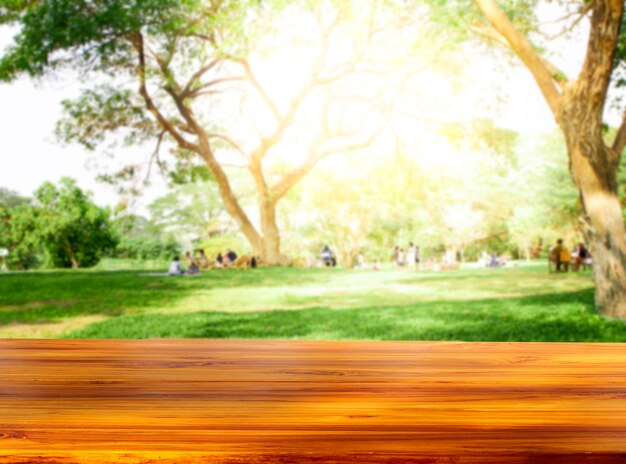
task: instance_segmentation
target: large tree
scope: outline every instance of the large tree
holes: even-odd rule
[[[376,53],[376,41],[388,39],[386,21],[396,27],[403,22],[381,12],[377,2],[318,1],[265,2],[233,0],[94,0],[44,0],[32,2],[9,2],[0,12],[0,18],[19,27],[15,40],[0,62],[0,79],[11,80],[22,74],[40,76],[59,69],[75,69],[90,79],[83,96],[65,104],[67,117],[58,128],[62,138],[96,149],[111,132],[132,144],[156,140],[155,161],[163,167],[158,148],[173,143],[178,158],[203,161],[218,186],[223,205],[257,253],[269,264],[281,263],[280,236],[276,219],[276,204],[325,156],[369,147],[383,130],[396,88],[400,88],[398,76],[388,72],[393,58]],[[229,165],[246,169],[255,188],[258,212],[245,210],[229,175]],[[285,52],[272,57],[273,49]],[[372,49],[379,62],[372,63]],[[289,15],[299,20],[295,27]],[[389,85],[390,74],[397,85]]]
[[[570,173],[579,191],[587,233],[590,239],[594,263],[594,279],[596,287],[596,306],[601,313],[609,317],[626,318],[626,230],[618,193],[618,169],[622,153],[626,145],[626,114],[612,141],[607,143],[604,136],[606,109],[612,84],[624,84],[623,76],[626,69],[626,31],[621,31],[624,6],[623,0],[564,1],[559,4],[577,8],[565,16],[569,23],[563,32],[568,32],[585,19],[589,20],[590,28],[586,52],[581,70],[576,77],[569,77],[550,61],[545,49],[532,41],[540,37],[540,28],[533,15],[538,1],[502,2],[494,0],[462,0],[445,5],[438,1],[432,2],[440,18],[445,17],[451,24],[459,25],[458,17],[463,16],[469,29],[510,49],[531,73],[565,138],[569,160]],[[448,14],[442,15],[442,6]]]

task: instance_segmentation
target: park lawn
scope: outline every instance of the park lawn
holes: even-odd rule
[[[266,268],[244,271],[226,270],[206,272],[199,276],[168,277],[151,275],[154,271],[57,271],[0,274],[0,337],[154,338],[159,337],[414,340],[516,341],[609,341],[626,342],[626,323],[601,318],[593,309],[593,291],[589,273],[549,276],[543,262],[506,269],[468,269],[440,272],[417,272],[413,270],[361,270]]]

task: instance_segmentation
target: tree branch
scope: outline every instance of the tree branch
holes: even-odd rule
[[[133,40],[133,45],[137,52],[139,57],[139,63],[136,69],[140,84],[139,92],[146,104],[147,108],[157,120],[163,129],[167,131],[176,141],[181,147],[191,151],[198,152],[199,146],[189,141],[176,129],[175,125],[162,114],[154,103],[147,89],[145,74],[146,63],[143,42],[143,35],[137,34]]]
[[[260,145],[254,151],[251,157],[254,161],[256,159],[260,160],[266,155],[270,148],[277,144],[282,138],[284,134],[291,125],[296,115],[304,100],[316,85],[314,81],[311,81],[301,88],[301,90],[297,96],[292,100],[287,111],[284,116],[279,116],[277,127],[271,135],[262,138]]]
[[[470,26],[471,30],[488,39],[496,42],[510,49],[512,48],[510,43],[503,35],[493,28],[481,23],[476,23]],[[549,73],[554,81],[558,84],[561,89],[564,89],[565,85],[569,82],[564,72],[562,71],[556,66],[545,58],[537,54],[538,58]]]
[[[283,176],[276,184],[270,188],[271,199],[275,203],[287,193],[307,174],[322,160],[331,155],[338,153],[343,153],[354,152],[371,146],[386,127],[385,123],[376,131],[367,138],[359,141],[352,141],[343,145],[334,146],[324,150],[320,150],[320,146],[326,141],[324,136],[319,137],[313,142],[308,155],[302,164]]]
[[[254,74],[251,68],[249,63],[247,59],[243,59],[239,61],[243,67],[247,77],[253,86],[258,92],[261,96],[272,112],[277,121],[280,122],[281,116],[279,111],[276,105],[269,95],[261,85]]]
[[[211,133],[206,135],[210,139],[214,139],[214,138],[223,140],[233,147],[237,152],[241,154],[244,158],[249,159],[249,155],[245,152],[243,150],[234,140],[226,135],[222,134],[219,134]]]
[[[553,40],[570,32],[584,19],[593,6],[595,0],[589,0],[583,7],[577,11],[568,14],[551,22],[554,23],[560,22],[570,18],[576,15],[576,19],[570,25],[566,27],[558,33],[550,36],[543,34],[548,40]],[[546,22],[542,24],[547,24],[550,22]]]
[[[159,168],[159,170],[163,176],[162,164],[160,158],[160,150],[166,131],[164,130],[160,132],[158,137],[157,142],[155,149],[151,155],[150,158],[147,171],[146,176],[144,180],[144,184],[147,184],[151,175],[152,167],[155,160],[157,165]]]
[[[188,82],[183,90],[183,96],[191,92],[192,88],[197,81],[205,74],[215,67],[215,66],[221,61],[217,59],[213,59],[208,65],[203,66],[192,75]]]
[[[244,77],[240,76],[234,76],[228,77],[218,78],[200,85],[193,89],[189,90],[184,90],[180,93],[182,98],[193,98],[211,93],[219,93],[219,91],[208,91],[207,89],[222,83],[226,82],[241,81],[245,79]]]
[[[329,70],[328,75],[324,77],[321,75],[327,65],[329,42],[330,36],[339,24],[341,17],[338,13],[333,19],[330,25],[326,27],[320,25],[322,38],[321,51],[314,61],[310,78],[300,89],[298,94],[294,96],[285,114],[280,114],[274,103],[255,78],[248,61],[241,61],[252,83],[261,94],[276,118],[277,126],[272,134],[265,137],[261,136],[261,143],[253,152],[251,157],[253,161],[262,159],[268,153],[269,149],[278,143],[292,123],[303,103],[312,91],[317,88],[322,88],[342,79],[354,72],[357,65],[365,55],[366,45],[352,62],[344,63],[333,70]],[[371,33],[366,42],[369,43]],[[322,22],[318,16],[317,21]]]
[[[618,158],[618,163],[621,158],[622,153],[626,147],[626,111],[624,111],[622,117],[622,121],[620,126],[617,131],[612,145],[612,149],[616,154]]]
[[[495,0],[474,0],[494,29],[505,38],[511,48],[522,61],[532,74],[539,87],[555,118],[558,118],[559,106],[561,97],[555,84],[553,76],[544,64],[544,59],[538,55],[526,37],[517,30],[506,15],[497,4]]]
[[[179,85],[173,80],[173,76],[164,62],[159,64],[159,68],[169,84],[165,87],[165,91],[171,96],[180,114],[197,137],[200,144],[194,144],[186,140],[171,122],[166,119],[155,106],[147,90],[145,78],[145,57],[142,36],[138,33],[133,43],[139,54],[139,62],[138,73],[141,85],[140,92],[149,108],[162,125],[176,140],[182,147],[199,154],[204,160],[215,177],[225,208],[241,229],[255,249],[261,250],[262,238],[241,206],[233,191],[228,178],[222,167],[213,154],[208,137],[204,129],[196,119],[192,109],[186,106],[179,91]]]

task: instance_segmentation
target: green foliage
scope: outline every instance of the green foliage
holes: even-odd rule
[[[456,39],[459,45],[474,37],[474,26],[485,22],[473,0],[425,0],[424,3],[429,6],[429,19],[440,26],[440,33]],[[538,25],[536,14],[536,7],[539,0],[497,0],[497,2],[515,26],[521,31],[527,33],[536,32]]]
[[[110,211],[99,207],[80,189],[72,179],[63,178],[58,187],[49,182],[44,183],[35,193],[38,211],[36,232],[45,250],[47,263],[54,267],[88,267],[96,265],[101,256],[115,248],[117,241],[110,220]]]
[[[397,244],[404,246],[410,241],[416,242],[425,250],[432,252],[441,246],[441,234],[431,240],[427,211],[429,207],[438,208],[429,199],[429,187],[436,185],[438,189],[444,184],[438,184],[439,177],[420,167],[419,161],[399,152],[390,158],[381,159],[372,163],[359,163],[357,156],[343,160],[349,169],[340,165],[332,169],[320,168],[286,199],[282,215],[285,219],[281,227],[285,232],[285,248],[291,257],[318,257],[323,245],[327,244],[335,251],[341,266],[352,267],[358,254],[362,251],[367,261],[389,259],[392,247]],[[347,177],[346,172],[351,172],[351,177]]]
[[[214,178],[206,164],[198,164],[197,158],[194,153],[180,149],[176,149],[176,161],[174,166],[168,170],[169,179],[174,186],[183,186],[186,184],[193,184],[205,182],[214,181]]]
[[[57,122],[56,133],[58,138],[69,143],[78,142],[91,152],[106,139],[107,134],[114,132],[123,133],[124,141],[127,145],[137,144],[156,138],[159,132],[155,123],[149,119],[145,107],[130,90],[118,88],[106,85],[102,85],[92,89],[87,89],[81,96],[74,100],[66,100],[62,102],[63,110],[65,117]]]
[[[221,201],[216,182],[198,180],[176,186],[167,194],[154,200],[148,207],[154,223],[162,232],[171,233],[183,239],[194,241],[203,238],[228,233],[233,229],[232,223],[226,215]]]
[[[505,232],[506,233],[495,233],[483,240],[477,241],[470,244],[463,250],[463,257],[465,261],[471,262],[475,262],[482,258],[484,251],[491,255],[491,254],[495,254],[498,256],[507,256],[510,258],[522,258],[521,256],[517,256],[509,234]]]
[[[10,209],[20,205],[25,205],[30,203],[30,199],[22,196],[12,190],[0,187],[0,206],[6,209]]]
[[[465,148],[474,151],[487,152],[493,154],[493,162],[502,164],[504,168],[513,168],[517,167],[517,151],[519,140],[519,135],[515,130],[500,127],[491,119],[475,119],[466,124],[455,122],[445,124],[440,130],[443,136],[447,138],[453,146],[458,149]],[[503,158],[501,161],[497,158]]]
[[[519,158],[524,160],[517,175],[519,188],[512,192],[512,215],[507,221],[507,227],[514,243],[521,249],[527,251],[540,240],[551,245],[559,237],[565,238],[569,244],[583,240],[583,232],[579,218],[581,211],[578,192],[571,179],[567,166],[567,154],[565,145],[561,132],[555,131],[537,140],[527,140]]]
[[[116,64],[129,59],[129,44],[127,40],[142,29],[166,34],[181,26],[182,18],[199,7],[200,2],[193,0],[99,0],[94,1],[80,0],[47,0],[35,2],[10,0],[5,7],[12,15],[5,15],[5,20],[16,23],[20,28],[13,45],[0,61],[0,80],[11,80],[22,73],[37,77],[49,69],[55,69],[62,66],[75,66],[112,72]]]
[[[346,161],[349,169],[339,164],[332,169],[321,168],[288,197],[282,212],[285,220],[281,227],[285,232],[285,247],[290,256],[317,256],[322,245],[329,243],[345,266],[351,266],[355,256],[362,250],[367,261],[389,259],[394,244],[404,248],[412,241],[420,246],[423,257],[440,257],[447,251],[460,253],[466,261],[476,261],[484,252],[526,257],[542,243],[545,249],[559,237],[565,238],[569,246],[584,239],[579,217],[581,213],[578,194],[568,172],[566,148],[559,131],[527,139],[487,121],[475,122],[480,128],[470,130],[461,125],[449,125],[444,130],[445,138],[452,141],[456,152],[455,161],[441,166],[428,166],[425,161],[438,155],[427,153],[385,155],[376,163],[361,163],[356,157]]]
[[[24,13],[37,6],[40,0],[2,0],[0,3],[0,25],[14,22],[21,17]]]
[[[163,239],[159,238],[127,237],[122,237],[115,250],[114,256],[118,258],[129,259],[152,260],[171,260],[173,257],[181,254],[181,247],[174,237],[170,236]]]
[[[9,252],[7,263],[10,269],[20,269],[22,270],[34,268],[40,263],[40,250],[41,246],[38,234],[38,220],[39,210],[28,204],[22,204],[15,206],[11,209],[4,207],[0,203],[0,248],[6,248]]]
[[[181,253],[180,245],[174,236],[168,233],[163,233],[162,227],[142,216],[130,214],[123,214],[114,220],[114,227],[119,237],[119,242],[111,256],[117,258],[135,260],[171,260],[172,257]]]
[[[32,207],[30,199],[23,197],[15,192],[5,188],[0,188],[0,247],[8,250],[7,264],[12,269],[30,269],[37,266],[40,260],[38,256],[40,246],[36,233],[36,224],[38,211]]]
[[[119,211],[120,214],[114,219],[113,223],[116,230],[119,234],[129,238],[146,237],[155,237],[160,235],[160,230],[152,224],[150,220],[144,216],[133,214],[123,214],[123,209]]]

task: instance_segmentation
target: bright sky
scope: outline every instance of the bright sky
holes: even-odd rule
[[[77,145],[63,146],[54,139],[54,127],[61,114],[60,102],[77,94],[79,85],[71,81],[48,81],[37,84],[25,78],[10,84],[0,84],[0,123],[2,138],[0,157],[0,185],[28,196],[45,180],[57,181],[64,176],[70,176],[78,180],[79,185],[93,192],[97,203],[113,205],[119,200],[114,188],[96,182],[95,178],[98,172],[93,165],[94,156]],[[487,86],[495,83],[508,93],[508,101],[500,123],[527,134],[546,131],[555,127],[553,119],[529,73],[521,68],[509,74],[509,81],[497,77],[494,82],[486,82]],[[570,43],[564,49],[568,50],[568,54],[555,57],[555,61],[570,74],[579,66],[580,51]],[[141,203],[146,204],[150,199],[165,193],[165,186],[159,185],[147,192]],[[486,62],[478,58],[469,73],[485,73]],[[0,49],[9,43],[10,32],[0,30]],[[547,8],[542,14],[548,20],[556,14]],[[140,153],[147,154],[151,147],[146,147],[145,151]],[[499,75],[497,68],[492,75]],[[585,41],[577,41],[583,45]]]

